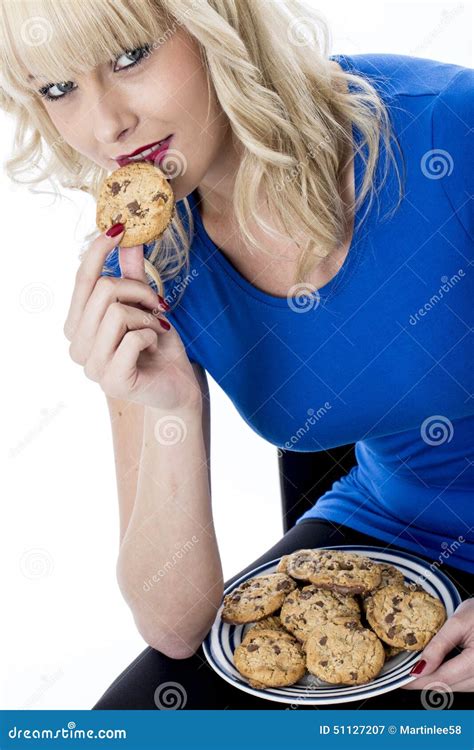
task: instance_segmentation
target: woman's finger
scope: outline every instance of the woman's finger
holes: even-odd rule
[[[425,674],[425,670],[420,678],[408,684],[406,688],[419,690],[423,689],[431,683],[443,683],[450,686],[472,677],[474,668],[473,651],[465,649],[462,653],[446,661],[437,669],[429,674]]]
[[[112,303],[108,308],[100,324],[84,369],[86,376],[99,383],[107,366],[117,351],[122,340],[128,331],[138,330],[147,328],[155,331],[155,343],[158,335],[166,333],[158,315],[148,312],[120,303]]]
[[[98,279],[101,274],[106,257],[116,247],[123,235],[124,229],[112,238],[103,233],[93,240],[86,252],[76,273],[74,290],[64,328],[64,333],[67,339],[71,341],[86,304]]]
[[[101,386],[104,392],[114,398],[124,398],[130,401],[130,394],[134,389],[137,377],[137,362],[140,352],[148,348],[152,349],[156,348],[157,338],[157,332],[149,328],[143,328],[138,330],[130,331],[123,337],[113,358],[104,371],[101,381]]]
[[[451,686],[452,692],[474,692],[474,676],[455,684]]]
[[[110,277],[105,276],[99,278],[86,304],[81,318],[76,328],[69,352],[72,359],[79,364],[84,364],[90,355],[93,344],[101,323],[110,305],[117,301],[130,304],[140,304],[157,313],[162,311],[157,296],[151,287],[135,280]]]
[[[425,662],[422,671],[423,677],[404,686],[405,689],[420,689],[423,685],[426,677],[433,674],[438,668],[445,658],[447,654],[463,641],[465,635],[466,625],[465,619],[460,615],[454,614],[449,618],[438,632],[428,644],[420,655],[420,659],[415,666],[415,674],[421,674],[420,666],[421,662]]]
[[[147,282],[147,278],[144,266],[144,250],[143,245],[134,246],[125,248],[119,248],[119,261],[122,277],[130,279],[134,279],[143,282]]]

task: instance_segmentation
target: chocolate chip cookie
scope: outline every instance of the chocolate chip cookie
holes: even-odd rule
[[[306,662],[309,672],[323,680],[332,684],[339,684],[356,685],[365,683],[373,679],[381,672],[385,659],[385,655],[383,645],[374,632],[363,627],[359,620],[348,620],[338,623],[326,623],[316,626],[309,635],[305,644],[306,652]]]
[[[128,164],[114,171],[102,182],[96,209],[96,224],[100,231],[104,232],[113,225],[120,222],[126,227],[120,246],[125,248],[150,242],[156,239],[163,233],[174,216],[175,208],[174,194],[163,172],[150,162],[141,161]]]
[[[412,651],[417,651],[423,649],[443,624],[446,619],[446,610],[441,601],[424,591],[412,590],[408,587],[396,585],[392,585],[379,589],[369,599],[366,610],[366,616],[370,625],[380,638],[390,645]]]
[[[403,573],[396,567],[387,563],[379,563],[378,565],[381,575],[381,580],[378,586],[374,590],[362,594],[364,611],[366,610],[368,599],[375,591],[389,585],[404,585],[405,581]]]
[[[248,636],[248,634],[256,630],[266,629],[269,630],[276,630],[285,632],[289,632],[283,627],[280,617],[277,615],[270,615],[255,623],[251,625],[251,626],[245,635],[244,638]]]
[[[239,673],[246,677],[251,685],[258,688],[286,686],[293,684],[303,677],[306,671],[305,656],[300,644],[291,634],[269,629],[262,629],[254,631],[250,631],[242,643],[234,650],[234,663]]]
[[[301,549],[292,554],[286,562],[286,568],[289,575],[296,579],[309,581],[319,587],[350,594],[359,594],[371,591],[379,585],[381,580],[381,573],[377,564],[369,558],[361,555],[336,550],[316,549]]]
[[[326,622],[335,622],[342,618],[349,618],[360,619],[360,609],[356,599],[352,596],[329,590],[318,588],[313,583],[289,594],[282,605],[280,616],[281,621],[285,628],[295,635],[297,639],[304,643],[311,631],[316,625]]]
[[[241,584],[235,589],[224,597],[224,605],[221,616],[223,621],[228,623],[241,624],[260,620],[273,613],[280,608],[287,594],[296,588],[296,583],[289,576],[279,573],[272,573],[249,579]]]

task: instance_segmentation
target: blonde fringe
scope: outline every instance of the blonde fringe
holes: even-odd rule
[[[209,83],[229,120],[233,138],[245,148],[236,177],[232,204],[236,220],[249,249],[273,255],[261,247],[249,226],[253,222],[270,236],[295,241],[301,249],[295,283],[302,283],[311,270],[345,240],[347,207],[340,197],[340,175],[345,165],[343,157],[353,145],[353,125],[361,136],[359,152],[364,164],[364,178],[351,210],[356,213],[368,196],[367,207],[358,225],[364,220],[393,163],[399,185],[398,207],[402,198],[402,185],[391,143],[396,143],[387,108],[373,85],[366,78],[342,70],[334,72],[329,60],[329,31],[323,18],[306,0],[282,0],[269,11],[265,0],[113,0],[81,0],[80,4],[59,0],[36,0],[26,8],[24,3],[0,4],[0,107],[16,119],[13,155],[5,163],[6,174],[17,184],[36,185],[48,180],[59,197],[59,187],[85,191],[97,200],[100,184],[108,172],[71,148],[56,130],[26,76],[28,62],[51,80],[74,80],[74,76],[124,52],[160,38],[164,40],[181,25],[198,40]],[[189,269],[189,253],[195,227],[188,199],[182,199],[188,231],[177,211],[163,237],[156,241],[146,263],[147,273],[162,291],[164,282]],[[32,16],[47,20],[58,44],[27,45],[22,50],[17,47]],[[301,22],[318,43],[309,49],[290,38]],[[259,198],[262,194],[279,230],[272,229],[258,213]],[[374,180],[382,143],[387,155],[382,181],[378,186]],[[39,168],[36,176],[29,173],[32,164]],[[97,233],[96,229],[85,237],[88,243]],[[63,61],[78,61],[66,66]]]

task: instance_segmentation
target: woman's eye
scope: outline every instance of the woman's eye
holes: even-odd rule
[[[49,84],[43,87],[39,91],[40,95],[49,101],[56,101],[65,98],[69,93],[77,88],[72,81],[68,81],[54,84]],[[114,72],[119,72],[126,69],[131,68],[139,64],[149,52],[151,46],[147,44],[142,47],[137,48],[133,50],[122,53],[119,57],[115,59],[116,64],[122,57],[127,59],[130,64],[118,68],[114,68]],[[57,89],[60,93],[53,92],[53,89]]]

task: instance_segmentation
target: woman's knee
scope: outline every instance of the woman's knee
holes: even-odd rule
[[[144,650],[113,682],[92,708],[98,710],[132,709],[139,710],[169,710],[219,707],[221,680],[207,662],[201,647],[191,657],[184,659],[173,659],[150,647]]]

